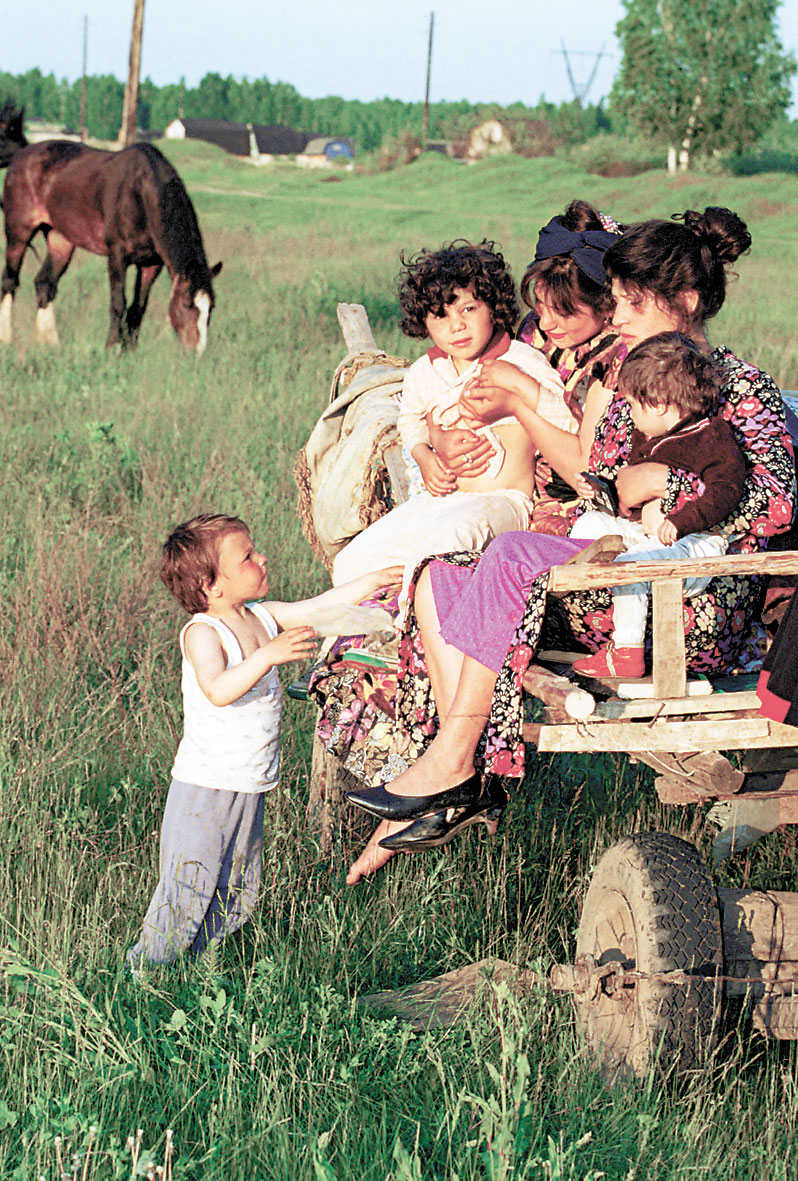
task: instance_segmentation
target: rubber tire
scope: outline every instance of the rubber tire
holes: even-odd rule
[[[723,969],[723,955],[720,913],[715,886],[696,848],[678,837],[660,833],[639,833],[619,841],[604,853],[595,870],[585,899],[577,939],[577,958],[591,954],[599,965],[616,959],[639,971],[657,973],[680,970],[697,976],[689,984],[642,980],[611,995],[602,988],[597,997],[575,994],[576,1011],[591,1051],[605,1075],[647,1078],[653,1066],[663,1075],[673,1070],[678,1076],[703,1064],[715,1046],[721,985],[714,977]]]

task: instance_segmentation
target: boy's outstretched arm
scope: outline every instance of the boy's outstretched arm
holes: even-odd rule
[[[207,624],[198,622],[189,627],[185,637],[186,654],[195,672],[201,690],[214,706],[223,706],[231,704],[239,699],[247,692],[273,667],[293,661],[305,661],[315,655],[318,638],[312,626],[294,627],[283,631],[237,665],[226,668],[226,654],[217,632]]]
[[[295,627],[301,624],[314,624],[314,616],[337,606],[347,606],[359,603],[378,589],[401,586],[404,566],[394,566],[365,574],[351,581],[329,589],[317,596],[306,600],[295,602],[267,602],[263,604],[273,616],[281,628]]]

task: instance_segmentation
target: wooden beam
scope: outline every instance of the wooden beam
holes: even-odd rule
[[[775,723],[763,718],[720,720],[710,716],[703,719],[684,720],[656,719],[650,722],[631,721],[595,723],[591,720],[571,725],[537,726],[527,723],[523,729],[525,741],[535,742],[541,752],[598,751],[636,752],[645,751],[679,752],[746,749],[760,747],[794,746],[795,728]]]
[[[608,563],[583,565],[573,564],[552,568],[549,578],[549,590],[567,591],[623,585],[660,578],[707,577],[760,574],[782,575],[798,574],[798,551],[774,552],[750,554],[728,554],[721,557],[665,561]]]
[[[686,688],[686,670],[683,610],[683,586],[681,578],[671,578],[652,581],[653,667],[654,696],[665,698],[685,696]]]
[[[540,700],[546,705],[563,711],[571,718],[577,721],[584,721],[592,715],[596,707],[596,702],[594,697],[574,684],[565,677],[558,675],[543,667],[533,663],[528,668],[523,678],[523,687],[525,691]]]
[[[351,354],[368,353],[379,353],[383,351],[378,348],[370,326],[367,313],[364,306],[360,304],[338,303],[337,308],[337,315],[346,346]]]
[[[598,702],[592,720],[596,722],[615,720],[679,715],[731,713],[738,714],[744,710],[758,713],[760,702],[754,690],[731,693],[714,693],[704,696],[688,696],[664,699],[652,697],[643,699],[627,700],[615,698]]]

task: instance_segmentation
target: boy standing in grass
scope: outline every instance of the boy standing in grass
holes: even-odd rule
[[[196,957],[213,941],[236,930],[252,915],[260,885],[264,796],[278,784],[281,701],[277,665],[312,657],[318,636],[311,623],[330,609],[356,603],[381,586],[396,581],[396,571],[380,571],[304,602],[259,602],[269,591],[266,561],[254,548],[247,526],[237,517],[204,514],[176,527],[163,546],[161,577],[170,592],[192,616],[180,633],[184,731],[176,756],[161,829],[160,877],[137,942],[126,954],[130,967],[172,962],[182,951]]]

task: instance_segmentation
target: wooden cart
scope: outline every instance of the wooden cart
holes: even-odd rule
[[[693,846],[669,833],[644,833],[624,838],[603,853],[584,901],[573,964],[553,966],[547,984],[571,992],[588,1042],[602,1066],[644,1077],[655,1062],[682,1071],[706,1059],[714,1046],[721,999],[736,996],[749,998],[757,1026],[777,1038],[798,1039],[798,893],[715,889],[708,869]],[[690,679],[686,668],[683,617],[683,579],[698,576],[798,575],[798,552],[789,551],[678,561],[569,565],[551,570],[549,590],[557,593],[649,581],[652,587],[653,671],[644,681],[578,680],[568,667],[577,654],[541,652],[524,677],[524,689],[543,704],[541,719],[525,725],[524,738],[540,752],[622,752],[656,770],[655,787],[661,802],[677,805],[711,802],[724,814],[715,854],[726,855],[780,826],[798,822],[798,729],[763,718],[753,687],[734,689],[734,678]],[[336,760],[315,742],[308,816],[322,827],[322,843],[328,846],[340,804],[341,772]],[[349,347],[371,353],[377,349],[360,305],[340,305],[339,316]]]

